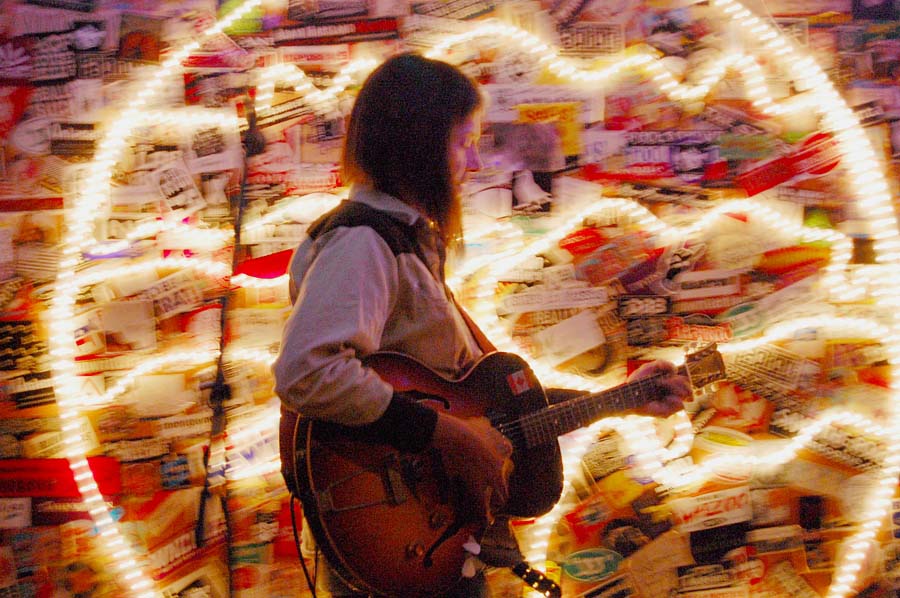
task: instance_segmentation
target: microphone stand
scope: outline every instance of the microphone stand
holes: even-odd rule
[[[201,548],[205,541],[205,527],[206,501],[213,495],[210,487],[209,464],[213,446],[216,442],[222,442],[227,426],[226,404],[231,398],[231,388],[226,380],[224,358],[228,303],[232,291],[230,288],[221,298],[219,349],[215,379],[201,387],[211,389],[208,403],[212,411],[210,437],[209,442],[203,453],[204,484],[201,493],[194,533],[196,547]],[[241,228],[246,205],[245,196],[248,168],[248,158],[263,152],[265,148],[265,140],[257,125],[255,109],[252,99],[248,95],[243,98],[248,127],[242,136],[243,156],[243,165],[239,190],[233,223],[234,236],[231,273],[235,271],[239,263],[239,248],[241,244]],[[220,497],[223,503],[222,510],[225,520],[225,544],[228,556],[229,584],[229,595],[231,595],[231,529],[224,493]]]

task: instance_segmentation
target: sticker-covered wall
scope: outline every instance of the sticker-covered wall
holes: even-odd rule
[[[451,287],[495,345],[526,360],[542,385],[583,391],[516,432],[560,439],[567,474],[563,498],[546,516],[513,522],[524,559],[556,582],[564,596],[655,598],[892,597],[900,593],[900,521],[897,372],[900,350],[896,165],[900,150],[900,10],[895,3],[864,0],[679,0],[215,1],[0,0],[0,595],[16,598],[309,596],[301,560],[314,570],[313,554],[296,548],[292,519],[302,524],[301,504],[290,500],[279,471],[278,410],[270,370],[289,308],[286,263],[309,223],[347,195],[337,169],[348,114],[360,82],[382,59],[408,49],[456,64],[478,81],[489,97],[480,148],[484,166],[464,188],[466,252],[451,263]],[[607,414],[633,397],[619,386],[641,362],[659,357],[684,365],[695,391],[685,410],[665,420]],[[506,568],[487,573],[495,597],[539,595]],[[384,483],[392,498],[421,499],[408,472],[385,464]],[[464,564],[478,566],[477,544]],[[371,526],[389,524],[373,511]]]

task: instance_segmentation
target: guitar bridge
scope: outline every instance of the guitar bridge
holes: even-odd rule
[[[396,458],[389,460],[385,465],[385,470],[383,480],[389,503],[392,505],[398,505],[406,501],[409,496],[402,476],[396,465]]]
[[[396,455],[392,454],[386,458],[379,467],[360,470],[346,477],[335,480],[325,488],[315,493],[316,505],[319,513],[338,513],[367,508],[386,504],[394,506],[404,503],[409,499],[409,494],[402,474],[400,470],[400,462]],[[385,497],[381,500],[347,504],[335,504],[333,492],[337,488],[352,481],[360,475],[377,473],[381,478],[385,493]]]

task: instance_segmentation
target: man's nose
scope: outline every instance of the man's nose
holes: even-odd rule
[[[474,144],[467,149],[466,158],[466,167],[467,171],[479,171],[483,166],[478,149],[477,144]]]

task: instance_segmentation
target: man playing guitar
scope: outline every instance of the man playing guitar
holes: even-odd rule
[[[328,463],[356,462],[379,454],[379,463],[346,476],[358,479],[377,469],[375,486],[387,489],[390,504],[410,505],[409,487],[416,493],[421,466],[431,473],[431,466],[409,456],[438,454],[441,499],[454,506],[449,516],[430,510],[428,518],[438,540],[403,543],[408,561],[419,559],[432,571],[446,543],[467,529],[481,529],[509,504],[514,441],[485,416],[490,407],[471,397],[443,409],[404,388],[404,367],[432,372],[438,381],[467,378],[470,396],[491,374],[486,370],[512,368],[505,376],[520,376],[521,363],[508,366],[482,360],[491,347],[454,301],[443,280],[446,254],[461,248],[461,211],[459,189],[468,171],[481,167],[477,148],[484,100],[477,85],[454,66],[406,53],[389,59],[368,76],[352,108],[344,149],[341,178],[351,186],[350,199],[312,225],[293,257],[289,272],[293,306],[274,368],[276,391],[282,401],[282,467],[289,487],[304,500],[304,510],[325,551],[329,566],[327,588],[333,596],[405,595],[486,596],[482,576],[461,580],[440,592],[405,590],[404,579],[386,589],[365,579],[343,554],[370,537],[373,553],[378,551],[380,536],[392,530],[365,530],[354,522],[344,542],[330,525],[337,517],[353,516],[363,505],[341,506],[340,486],[298,488],[300,478],[326,467],[309,459],[320,443],[338,438],[339,455]],[[636,372],[636,378],[653,377],[655,396],[638,411],[664,417],[679,409],[690,387],[668,362],[652,362]],[[546,490],[550,504],[558,500],[563,481],[555,435],[547,451],[528,453],[527,460],[546,460],[553,477]],[[384,354],[404,355],[411,360],[378,364],[366,360]],[[479,363],[479,378],[465,377]],[[301,429],[302,422],[315,422],[318,427]],[[358,486],[351,492],[357,496],[366,490]],[[349,446],[357,457],[341,452]],[[541,390],[536,400],[547,403]]]

